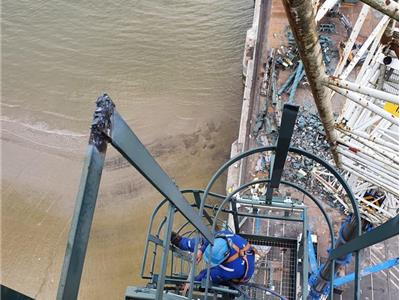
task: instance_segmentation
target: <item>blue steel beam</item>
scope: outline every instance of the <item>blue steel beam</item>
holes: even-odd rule
[[[330,259],[336,259],[343,256],[347,255],[349,253],[357,251],[378,243],[390,238],[394,236],[399,234],[399,215],[391,219],[382,225],[371,230],[362,235],[355,238],[349,241],[340,247],[333,250],[330,256]]]
[[[317,273],[318,271],[318,266],[314,249],[312,241],[311,233],[309,231],[307,236],[308,250],[308,255],[311,271],[313,273]]]
[[[285,104],[283,108],[283,113],[280,126],[279,133],[275,155],[273,162],[271,181],[267,188],[266,196],[266,200],[267,204],[270,204],[272,200],[273,190],[274,188],[278,188],[281,180],[281,178],[289,149],[291,138],[292,136],[299,107],[294,105],[289,104]]]
[[[379,264],[370,266],[365,268],[360,271],[360,278],[378,272],[388,269],[399,264],[399,258],[397,257],[398,258],[391,259]],[[342,285],[354,280],[354,273],[352,273],[345,276],[337,278],[334,281],[334,286],[335,288]]]
[[[171,179],[159,165],[133,132],[119,114],[115,111],[112,117],[111,143],[149,182],[167,199],[179,210],[186,219],[190,221],[192,225],[196,227],[207,240],[212,243],[214,239],[210,231],[202,222],[201,218],[188,203],[173,181]]]

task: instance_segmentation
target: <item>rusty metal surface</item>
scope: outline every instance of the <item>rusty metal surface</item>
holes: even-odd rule
[[[324,68],[322,53],[316,28],[316,23],[311,1],[299,0],[283,0],[283,2],[291,28],[299,49],[299,51],[315,102],[325,130],[327,139],[330,145],[331,152],[336,164],[340,165],[338,154],[336,148],[337,136],[334,127],[334,118],[331,105],[329,101],[329,89],[322,85],[322,80],[325,76],[325,66]]]

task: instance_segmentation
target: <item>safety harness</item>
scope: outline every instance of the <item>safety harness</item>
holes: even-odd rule
[[[223,263],[227,263],[232,262],[240,257],[242,258],[245,263],[245,272],[243,276],[239,279],[232,279],[231,281],[234,283],[242,283],[246,282],[251,278],[247,278],[247,276],[249,268],[247,256],[249,251],[253,252],[253,255],[257,254],[257,250],[249,243],[247,243],[244,247],[240,248],[234,243],[227,236],[222,234],[218,234],[216,237],[220,238],[224,238],[227,242],[229,247],[234,250],[235,250],[236,253],[228,257]]]

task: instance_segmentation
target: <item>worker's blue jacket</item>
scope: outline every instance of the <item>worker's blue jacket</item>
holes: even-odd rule
[[[248,241],[240,236],[233,233],[227,230],[224,231],[219,231],[216,233],[216,237],[224,237],[228,242],[230,249],[230,255],[226,261],[217,266],[210,268],[210,275],[212,282],[217,283],[223,283],[223,282],[239,280],[242,282],[248,281],[252,276],[254,271],[255,255],[252,247],[247,251],[245,252],[247,261],[241,256],[227,263],[228,259],[238,253],[232,246],[235,245],[240,249],[244,248],[248,243]],[[183,237],[179,243],[179,247],[181,250],[194,252],[195,242],[195,238],[190,239]],[[207,269],[204,269],[195,277],[195,281],[200,281],[207,276]],[[205,250],[209,243],[205,238],[202,237],[200,250],[204,253]],[[247,267],[247,273],[245,272]]]

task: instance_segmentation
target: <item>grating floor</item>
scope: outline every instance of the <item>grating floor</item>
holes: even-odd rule
[[[255,283],[260,284],[268,288],[289,299],[296,299],[296,279],[297,257],[297,240],[293,239],[278,238],[261,236],[247,235],[243,235],[251,244],[255,245],[260,255],[260,259],[256,263],[256,267],[254,275],[251,281]],[[249,288],[248,292],[251,299],[277,299],[275,296],[271,295],[264,291],[254,288]]]

